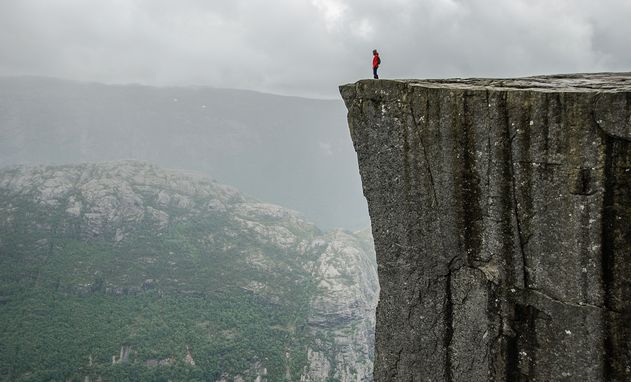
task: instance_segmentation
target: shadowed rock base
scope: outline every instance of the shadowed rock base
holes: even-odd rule
[[[363,81],[339,87],[348,109],[348,122],[358,157],[364,192],[368,202],[377,254],[381,289],[377,314],[374,381],[631,381],[631,74],[604,73],[501,80],[451,80]]]

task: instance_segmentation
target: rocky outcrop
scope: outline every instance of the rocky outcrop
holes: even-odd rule
[[[381,290],[377,312],[375,381],[629,381],[631,374],[631,225],[631,74],[592,74],[540,77],[509,80],[457,80],[362,81],[339,88],[349,111],[348,120],[358,158],[373,229]]]
[[[130,346],[122,346],[120,350],[120,354],[117,358],[114,354],[112,357],[112,364],[124,363],[128,363],[129,361],[129,357],[131,350],[132,352],[132,347]],[[92,360],[90,356],[90,363],[92,363]]]
[[[341,381],[371,381],[373,369],[375,313],[379,289],[374,253],[369,232],[348,233],[339,230],[330,232],[322,239],[312,244],[322,249],[312,273],[317,285],[317,292],[311,301],[310,310],[309,325],[316,339],[308,347],[308,366],[301,377],[301,381],[323,381],[329,379]]]

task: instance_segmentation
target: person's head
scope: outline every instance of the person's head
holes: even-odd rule
[[[379,54],[378,53],[378,52],[375,48],[373,51],[373,55]]]

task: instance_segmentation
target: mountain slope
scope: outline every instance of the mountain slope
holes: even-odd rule
[[[245,197],[236,190],[195,174],[164,170],[143,162],[122,162],[44,167],[13,167],[0,170],[0,319],[4,324],[0,332],[0,380],[65,380],[69,379],[140,380],[237,380],[241,378],[269,380],[320,380],[325,376],[339,381],[371,379],[374,312],[378,288],[370,237],[338,231],[324,233],[291,211]]]
[[[356,161],[348,131],[344,123],[346,113],[342,102],[279,96],[246,91],[205,88],[160,88],[132,85],[106,85],[31,77],[0,77],[0,166],[20,164],[61,164],[129,159],[145,160],[166,167],[201,171],[258,198],[298,210],[324,228],[343,227],[353,229],[363,228],[369,225],[365,201],[362,196]]]

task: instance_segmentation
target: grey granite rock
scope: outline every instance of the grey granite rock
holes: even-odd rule
[[[365,80],[339,87],[348,109],[348,120],[371,217],[381,286],[376,332],[375,381],[631,381],[631,109],[631,73],[601,73],[507,79],[398,80]]]

